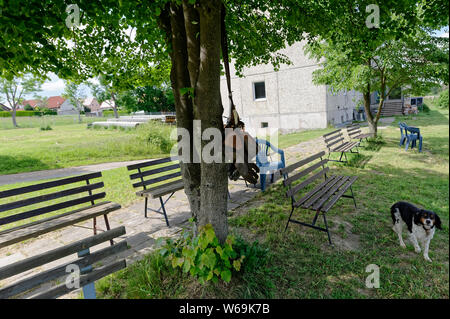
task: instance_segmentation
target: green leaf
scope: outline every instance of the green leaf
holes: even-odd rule
[[[224,280],[226,282],[230,282],[231,278],[231,271],[229,270],[223,270],[220,275],[223,281]]]
[[[241,266],[241,262],[238,260],[234,260],[233,263],[233,267],[237,270],[235,271],[240,271]]]

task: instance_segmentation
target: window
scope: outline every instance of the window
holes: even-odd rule
[[[267,128],[268,126],[268,122],[261,122],[261,128]]]
[[[253,82],[254,100],[262,100],[266,99],[265,84],[265,82],[255,82],[254,84]]]

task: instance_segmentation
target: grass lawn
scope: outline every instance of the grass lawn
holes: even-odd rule
[[[243,206],[232,211],[229,216],[230,232],[244,238],[249,242],[258,241],[261,247],[267,249],[267,253],[258,259],[257,267],[234,274],[230,283],[210,283],[203,285],[178,269],[174,270],[156,253],[97,283],[98,294],[105,298],[449,298],[449,136],[449,111],[432,109],[430,113],[398,118],[392,125],[379,131],[385,144],[371,142],[370,147],[361,150],[361,156],[354,155],[348,164],[332,163],[330,167],[333,173],[359,176],[353,188],[358,206],[355,210],[351,199],[342,198],[327,215],[332,231],[333,247],[328,245],[326,234],[293,224],[283,233],[290,209],[290,202],[285,196],[285,189],[278,183]],[[398,200],[405,200],[434,211],[440,216],[443,223],[443,230],[437,230],[430,246],[431,263],[425,261],[422,256],[415,253],[411,244],[407,242],[407,249],[400,248],[396,234],[391,230],[390,206]],[[419,127],[424,137],[423,153],[418,153],[417,149],[405,151],[398,146],[400,134],[397,124],[398,120],[406,121],[408,125]],[[380,269],[380,289],[370,289],[365,287],[366,267],[372,264],[378,265]],[[297,219],[310,221],[313,213],[297,210],[293,217]]]
[[[2,130],[0,136],[0,174],[7,174],[69,167],[107,162],[133,160],[156,157],[169,153],[170,147],[166,145],[171,143],[169,138],[172,127],[154,123],[143,125],[135,129],[126,130],[102,129],[88,129],[86,123],[78,124],[61,124],[52,126],[52,130],[42,131],[39,127]],[[161,148],[161,142],[166,144]]]

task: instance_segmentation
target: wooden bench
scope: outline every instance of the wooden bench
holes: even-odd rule
[[[125,240],[111,246],[105,247],[90,254],[90,248],[111,240],[125,234],[125,227],[122,226],[90,237],[8,265],[0,268],[0,281],[20,274],[20,279],[5,287],[0,288],[0,299],[13,298],[20,298],[43,299],[56,298],[79,288],[83,287],[83,294],[85,299],[92,299],[96,298],[94,282],[99,279],[126,267],[126,262],[123,258],[117,260],[117,254],[124,251],[128,248]],[[24,279],[25,273],[31,270],[45,265],[77,253],[78,258],[49,269],[30,276]],[[116,259],[115,261],[108,261],[112,258]],[[99,263],[101,266],[96,267]],[[105,260],[108,256],[109,260]]]
[[[341,129],[337,130],[327,134],[323,135],[324,141],[328,150],[329,154],[328,158],[330,161],[343,162],[347,162],[346,152],[359,153],[357,149],[359,142],[345,141]],[[341,153],[339,160],[333,160],[329,159],[330,157],[331,153]],[[345,161],[341,161],[343,156],[345,157]],[[356,152],[353,151],[354,148],[356,148]]]
[[[94,202],[107,196],[104,191],[93,195],[94,190],[103,188],[104,184],[100,181],[91,181],[102,176],[101,172],[97,172],[79,176],[72,177],[21,187],[11,189],[0,192],[0,200],[6,198],[13,200],[4,204],[0,204],[0,213],[5,212],[11,213],[10,215],[0,218],[0,227],[6,225],[26,220],[25,224],[7,229],[0,232],[0,248],[68,226],[73,225],[92,218],[94,222],[94,235],[97,230],[96,217],[103,215],[107,230],[110,230],[107,214],[122,207],[115,203],[106,201],[98,203]],[[29,221],[33,218],[48,213],[55,213],[56,215],[35,221]],[[65,186],[66,189],[53,190],[51,188]],[[41,194],[47,190],[54,191],[50,193]],[[62,211],[69,208],[74,210],[67,212]],[[50,205],[48,201],[53,201]]]
[[[296,223],[305,226],[321,231],[327,232],[329,243],[332,244],[326,218],[326,214],[341,197],[352,198],[356,209],[356,202],[353,194],[352,185],[356,180],[357,176],[343,176],[335,175],[327,176],[329,169],[326,165],[329,159],[323,159],[325,152],[321,152],[300,161],[280,170],[280,172],[284,177],[284,186],[288,187],[286,195],[291,198],[292,208],[284,231],[286,231],[290,222]],[[298,221],[292,218],[293,212],[298,208],[315,211],[316,213],[311,224]],[[317,218],[322,212],[325,228],[316,225]],[[297,198],[301,190],[304,190],[307,189],[301,197]],[[344,195],[349,189],[352,195]],[[296,171],[298,169],[302,170]]]
[[[373,136],[373,133],[362,133],[361,129],[359,124],[354,124],[352,125],[347,126],[347,131],[348,135],[351,140],[359,140],[360,144],[364,138],[367,142],[368,140],[368,138]]]
[[[139,180],[131,185],[135,188],[143,188],[135,194],[145,198],[144,214],[147,219],[147,209],[157,213],[161,213],[161,209],[165,218],[167,226],[170,227],[165,207],[165,205],[175,192],[184,188],[184,184],[181,178],[181,173],[179,161],[170,157],[169,157],[127,166],[128,171],[138,171],[130,175],[130,180]],[[157,210],[148,208],[148,198],[159,198],[161,207]],[[164,195],[169,195],[166,200],[162,200]]]

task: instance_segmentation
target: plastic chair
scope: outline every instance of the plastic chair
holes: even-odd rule
[[[273,184],[274,178],[274,173],[278,170],[285,167],[285,162],[284,151],[279,149],[272,145],[269,141],[261,139],[255,139],[258,146],[258,152],[256,156],[256,164],[260,169],[260,178],[261,190],[264,191],[265,187],[266,175],[271,175],[271,181]],[[271,161],[270,155],[271,151],[275,152],[280,154],[281,161]]]
[[[397,123],[399,124],[401,136],[399,146],[402,146],[405,142],[407,140],[407,136],[406,127],[407,127],[406,123],[402,122]]]
[[[421,134],[420,135],[420,130],[419,128],[406,126],[406,130],[407,138],[405,149],[407,151],[409,147],[410,144],[412,149],[413,148],[417,145],[417,141],[419,141],[419,152],[423,151],[422,150],[422,146],[423,138]]]

